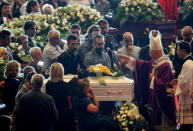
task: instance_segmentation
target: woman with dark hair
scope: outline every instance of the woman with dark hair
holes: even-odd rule
[[[41,14],[40,8],[38,2],[36,0],[32,0],[30,1],[29,1],[26,7],[26,10],[27,14]]]
[[[97,99],[93,92],[92,88],[90,88],[89,80],[87,78],[83,78],[78,80],[78,85],[76,98],[73,100],[74,106],[72,107],[77,110],[80,121],[82,127],[89,130],[105,129],[108,131],[120,131],[120,128],[118,124],[112,118],[105,116],[99,114],[99,104]]]
[[[2,2],[0,6],[0,24],[3,24],[7,22],[10,23],[12,20],[11,13],[10,4],[7,2]]]

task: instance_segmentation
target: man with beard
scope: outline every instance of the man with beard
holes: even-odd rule
[[[93,46],[93,39],[95,35],[100,34],[100,30],[101,31],[99,26],[98,25],[94,25],[90,27],[89,28],[87,32],[87,36],[86,34],[84,42],[80,45],[80,47],[78,49],[78,53],[80,57],[80,67],[84,69],[85,67],[83,63],[85,57],[87,53],[91,51],[94,47]]]
[[[78,67],[79,63],[79,60],[77,52],[78,42],[78,37],[74,35],[69,35],[67,39],[67,43],[68,49],[64,52],[58,57],[58,62],[62,64],[64,68],[64,74],[77,74],[77,73],[79,66]]]
[[[120,69],[120,64],[116,54],[115,48],[116,42],[113,36],[109,34],[108,33],[108,28],[109,24],[108,23],[105,19],[102,19],[98,21],[98,24],[101,30],[101,34],[103,35],[105,40],[104,47],[105,50],[109,56],[111,63],[111,69],[114,70],[114,62]]]
[[[111,71],[111,66],[110,59],[107,53],[105,52],[104,51],[104,37],[100,34],[96,35],[94,37],[94,47],[85,57],[84,62],[84,66],[87,67],[91,66],[92,65],[101,64],[108,67]]]
[[[101,64],[107,67],[112,71],[111,66],[111,64],[109,56],[104,50],[104,39],[103,35],[99,34],[97,35],[95,35],[93,40],[94,42],[94,47],[86,56],[84,60],[84,64],[87,68],[88,67],[92,65]],[[102,101],[104,102],[100,102],[100,114],[103,115],[108,116],[112,116],[112,112],[114,108],[115,110],[115,103],[111,101]]]

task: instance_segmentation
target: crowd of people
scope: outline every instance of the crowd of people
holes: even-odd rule
[[[150,125],[174,126],[180,123],[180,130],[187,131],[191,131],[193,124],[193,87],[192,83],[193,73],[192,55],[193,39],[192,37],[193,33],[192,27],[186,25],[182,31],[182,41],[177,41],[174,60],[170,60],[167,56],[167,50],[162,45],[162,40],[161,32],[153,30],[149,33],[149,43],[144,47],[135,46],[134,41],[134,35],[130,32],[123,33],[123,44],[117,48],[117,43],[113,36],[109,34],[109,23],[104,19],[100,19],[97,24],[89,27],[85,36],[81,32],[81,27],[75,23],[71,26],[67,39],[67,43],[61,45],[61,39],[59,30],[50,30],[47,35],[48,39],[47,43],[43,51],[35,44],[33,39],[36,34],[36,30],[37,24],[33,21],[26,21],[24,27],[25,35],[19,36],[18,42],[22,47],[23,51],[31,56],[32,61],[28,63],[24,63],[17,57],[13,56],[9,46],[11,39],[11,32],[3,29],[0,33],[0,60],[6,63],[5,69],[1,70],[0,75],[5,77],[0,80],[0,98],[1,102],[0,111],[0,119],[6,124],[0,125],[0,129],[9,130],[11,124],[12,130],[19,131],[75,131],[79,127],[89,130],[105,129],[111,131],[117,131],[121,130],[117,122],[113,119],[113,115],[112,111],[116,109],[114,102],[99,102],[94,94],[88,79],[89,73],[86,69],[92,65],[101,64],[109,68],[112,72],[116,71],[115,67],[125,73],[126,77],[135,80],[134,95],[134,100],[139,107],[139,111],[146,119],[150,123],[149,130],[153,130]],[[67,1],[63,0],[55,1],[57,0],[47,1],[40,1],[31,0],[26,2],[24,1],[16,0],[15,3],[2,2],[0,8],[0,23],[8,22],[12,20],[12,14],[18,16],[33,13],[44,13],[52,16],[54,8],[68,4],[73,4],[76,0],[71,0]],[[102,15],[106,13],[105,0],[78,1],[90,5],[100,11]],[[68,82],[64,81],[63,76],[69,74],[77,75]],[[153,110],[152,114],[148,114],[147,103]],[[175,94],[179,99],[179,105],[175,100]],[[177,85],[176,90],[173,90],[173,85]],[[176,109],[176,104],[178,104],[179,109]],[[11,13],[11,10],[17,11]],[[21,10],[13,10],[17,8]],[[77,119],[79,122],[77,127]]]

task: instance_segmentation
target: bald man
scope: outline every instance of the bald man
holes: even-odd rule
[[[191,55],[193,55],[193,30],[191,26],[185,26],[182,30],[182,34],[183,40],[189,43],[191,47]],[[178,57],[177,51],[178,43],[176,44],[175,55],[173,60],[173,64],[175,71],[176,72],[174,77],[177,78],[180,72],[181,72],[182,66],[184,63],[184,61]]]
[[[63,51],[60,47],[59,45],[60,39],[60,35],[59,31],[55,30],[53,30],[49,32],[48,35],[48,42],[44,49],[43,54],[43,58],[45,66],[45,74],[46,78],[49,76],[50,72],[50,68],[51,64],[52,64],[57,61],[58,57]]]
[[[20,131],[53,131],[58,118],[58,116],[57,109],[56,109],[54,101],[52,97],[40,91],[43,85],[44,77],[40,74],[34,74],[31,80],[32,88],[32,89],[29,93],[22,95],[19,101],[18,106],[15,110],[14,115],[16,119],[18,122],[17,129]]]
[[[122,48],[118,49],[117,53],[120,54],[122,54],[136,58],[138,58],[139,52],[141,48],[133,45],[134,41],[133,36],[131,32],[125,32],[123,36],[124,46]]]
[[[141,48],[133,45],[134,40],[133,37],[132,33],[130,32],[125,32],[123,36],[124,46],[121,48],[117,50],[118,55],[119,54],[122,54],[133,57],[134,58],[138,58],[139,54]],[[130,69],[122,67],[122,71],[126,74],[126,77],[133,79],[133,73]]]

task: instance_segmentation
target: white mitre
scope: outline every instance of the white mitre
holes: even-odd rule
[[[151,31],[149,36],[150,40],[150,50],[158,50],[163,52],[163,49],[161,39],[161,35],[159,31],[158,31],[152,30],[154,31]],[[158,32],[157,35],[158,36],[153,36],[152,32]]]

